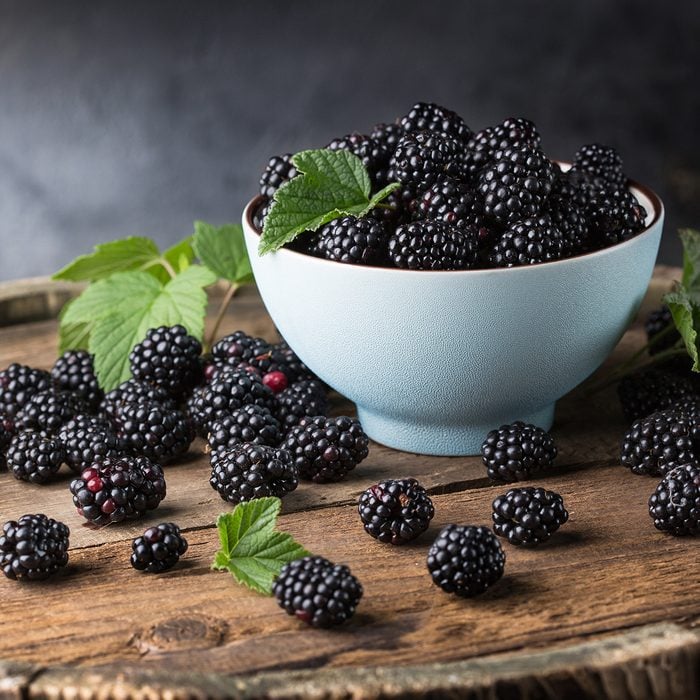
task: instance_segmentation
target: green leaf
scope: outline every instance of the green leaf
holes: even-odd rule
[[[163,325],[181,324],[195,337],[202,339],[207,298],[204,288],[216,281],[215,274],[200,265],[192,265],[164,285],[151,275],[141,271],[118,273],[88,288],[84,294],[96,289],[76,312],[72,307],[66,313],[67,322],[85,322],[82,314],[94,307],[96,298],[105,296],[108,300],[92,320],[88,348],[93,355],[96,375],[103,390],[109,391],[130,377],[129,354],[135,345],[144,338],[147,330]]]
[[[683,246],[683,268],[682,283],[684,288],[690,292],[700,292],[700,232],[692,229],[681,229],[679,233]]]
[[[266,218],[259,246],[259,255],[277,250],[304,231],[313,231],[332,220],[343,215],[363,216],[399,185],[392,184],[370,199],[371,182],[366,168],[358,157],[346,150],[332,151],[325,149],[301,151],[291,159],[299,174],[284,184],[276,191],[272,205]]]
[[[253,281],[253,275],[244,239],[242,226],[238,224],[229,224],[217,227],[202,221],[196,221],[194,225],[195,229],[193,246],[201,262],[220,277],[226,279],[235,284],[244,284]]]
[[[53,275],[53,279],[75,281],[93,281],[103,279],[116,272],[127,271],[142,268],[160,257],[159,249],[151,239],[143,237],[130,237],[96,245],[93,253],[80,256]]]
[[[189,267],[192,263],[195,256],[195,252],[193,248],[193,235],[188,237],[164,251],[163,258],[169,263],[176,273],[180,273]]]
[[[700,351],[698,347],[698,329],[700,329],[700,308],[698,295],[692,293],[681,284],[676,283],[674,290],[664,296],[663,300],[668,306],[671,312],[674,323],[684,342],[687,351],[693,362],[692,370],[696,372],[700,371]]]
[[[275,530],[276,523],[282,503],[279,498],[266,497],[237,505],[232,512],[220,515],[217,520],[221,548],[216,554],[212,565],[213,569],[229,571],[237,582],[265,595],[271,595],[274,580],[285,563],[309,555],[307,551],[288,534]]]
[[[70,349],[88,349],[89,334],[91,329],[90,323],[76,321],[69,323],[64,322],[64,318],[70,307],[78,299],[74,299],[67,302],[63,307],[59,315],[59,353],[61,354]]]

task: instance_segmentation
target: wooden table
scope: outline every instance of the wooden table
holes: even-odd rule
[[[44,512],[71,527],[70,565],[48,582],[28,585],[0,579],[0,697],[122,697],[426,697],[587,697],[683,699],[700,697],[700,541],[666,536],[655,530],[645,506],[657,480],[633,475],[618,463],[619,442],[625,427],[613,389],[584,400],[579,389],[559,403],[553,432],[560,450],[555,469],[535,482],[563,494],[571,519],[546,546],[531,550],[505,545],[507,561],[504,580],[482,596],[467,601],[444,594],[432,584],[425,566],[426,549],[439,529],[447,523],[489,524],[491,500],[506,488],[489,483],[479,458],[434,458],[402,453],[372,443],[369,457],[342,483],[326,485],[303,484],[285,499],[281,526],[315,553],[349,565],[364,585],[365,595],[351,624],[333,631],[312,630],[281,611],[274,601],[236,585],[229,574],[209,570],[218,543],[214,519],[229,508],[208,485],[208,463],[199,441],[184,461],[167,467],[168,495],[160,508],[143,520],[94,530],[84,525],[71,504],[68,471],[48,487],[20,483],[5,472],[0,474],[0,523],[28,512]],[[396,549],[376,542],[363,532],[355,507],[359,493],[380,478],[417,476],[433,497],[437,514],[429,531],[413,545]],[[129,566],[130,540],[152,523],[173,520],[183,528],[191,548],[176,569],[161,575],[138,574]],[[0,368],[13,361],[49,368],[55,357],[55,321],[15,324],[0,329]],[[53,287],[51,302],[41,282],[17,292],[0,286],[0,309],[13,322],[26,313],[41,317],[42,303],[28,297],[44,298],[52,313],[68,289]],[[273,338],[273,327],[253,289],[236,298],[223,331],[238,329]],[[622,358],[643,340],[638,326],[628,332],[612,358]],[[667,285],[668,271],[658,271],[652,294]],[[334,413],[351,411],[349,403],[335,396]]]

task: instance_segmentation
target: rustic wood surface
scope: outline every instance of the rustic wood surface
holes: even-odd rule
[[[665,536],[654,529],[645,504],[657,481],[634,475],[619,465],[618,448],[624,425],[613,389],[587,398],[581,388],[560,402],[553,430],[560,452],[555,469],[535,482],[563,494],[571,519],[545,546],[531,551],[506,545],[506,577],[493,589],[473,601],[456,599],[433,587],[424,565],[428,545],[441,526],[449,522],[489,524],[491,500],[508,487],[491,485],[478,458],[435,458],[402,453],[372,443],[370,455],[345,482],[329,485],[303,484],[285,499],[281,525],[315,553],[349,564],[366,589],[353,622],[336,631],[311,630],[280,611],[275,602],[235,585],[230,575],[208,568],[218,545],[213,519],[228,507],[208,485],[208,463],[199,441],[185,460],[167,467],[168,495],[160,509],[142,521],[95,530],[86,526],[72,508],[67,470],[48,486],[32,486],[0,472],[0,522],[31,512],[45,512],[71,527],[70,565],[47,584],[22,584],[0,579],[0,697],[138,697],[144,687],[155,697],[310,697],[425,697],[427,692],[457,697],[510,697],[511,692],[538,697],[566,697],[692,698],[700,695],[700,541]],[[403,549],[381,545],[364,534],[355,510],[357,495],[379,478],[416,475],[433,495],[437,513],[428,534]],[[149,525],[171,519],[184,528],[191,547],[178,568],[158,576],[138,574],[129,566],[130,540]],[[0,368],[13,361],[49,368],[55,358],[55,321],[45,321],[0,328]],[[222,332],[238,329],[272,338],[275,332],[256,294],[250,289],[235,300]],[[626,334],[609,362],[627,355],[643,341],[638,326]],[[668,286],[673,271],[659,271],[649,302]],[[352,406],[336,395],[333,412],[347,412]]]

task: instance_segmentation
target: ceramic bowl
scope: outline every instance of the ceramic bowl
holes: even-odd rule
[[[331,387],[354,401],[365,431],[375,441],[401,450],[430,455],[476,455],[488,430],[519,419],[549,429],[553,421],[556,401],[588,377],[608,356],[636,314],[651,278],[662,231],[664,212],[660,199],[650,190],[634,183],[631,188],[648,213],[646,230],[630,240],[587,255],[544,264],[516,268],[461,271],[415,271],[341,264],[283,249],[261,257],[257,252],[260,237],[251,218],[261,202],[259,197],[248,203],[243,216],[245,238],[258,288],[273,322],[300,358]]]

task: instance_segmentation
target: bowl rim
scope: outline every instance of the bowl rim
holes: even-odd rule
[[[376,273],[426,276],[430,274],[449,275],[468,275],[473,276],[512,273],[515,269],[523,274],[543,268],[550,269],[556,266],[576,265],[597,257],[602,257],[635,245],[642,239],[651,235],[664,214],[664,206],[659,196],[649,187],[631,179],[627,181],[628,189],[642,194],[651,203],[653,216],[643,231],[627,240],[595,251],[572,257],[530,265],[518,266],[507,268],[488,268],[464,270],[413,270],[376,266],[341,264],[341,268],[359,273]],[[265,198],[262,194],[258,194],[246,204],[243,214],[243,221],[258,240],[262,233],[254,226],[253,215]],[[337,262],[304,254],[288,248],[281,248],[267,255],[275,256],[279,255],[293,258],[303,258],[307,263],[338,267]],[[557,161],[561,165],[570,167],[569,163]],[[255,257],[262,258],[257,252],[256,245]]]

